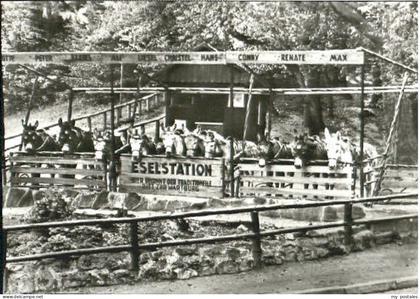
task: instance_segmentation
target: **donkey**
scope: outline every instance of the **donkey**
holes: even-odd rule
[[[360,163],[361,153],[359,145],[356,145],[351,142],[348,137],[343,137],[339,130],[335,133],[330,133],[326,127],[324,133],[327,146],[328,160],[328,164],[330,169],[335,169],[341,165],[354,165]],[[368,143],[364,143],[363,155],[365,159],[368,159],[368,163],[362,163],[363,168],[365,165],[371,168],[375,167],[377,164],[377,160],[378,154],[376,148],[372,145]],[[374,171],[365,177],[369,181],[373,180],[374,176]],[[371,185],[367,185],[366,188],[367,193],[370,194],[371,189]]]
[[[201,136],[203,135],[196,134],[193,130],[193,132],[189,131],[187,127],[184,130],[184,140],[186,148],[186,156],[188,157],[192,157],[205,156],[205,146],[206,140]]]
[[[301,168],[305,166],[309,160],[328,160],[326,145],[317,135],[310,136],[306,133],[302,134],[298,134],[297,130],[294,130],[295,134],[295,138],[291,145],[291,150],[294,160],[294,164],[296,168]]]
[[[22,134],[22,142],[23,150],[28,153],[35,154],[39,152],[46,151],[58,151],[59,147],[56,141],[44,130],[36,131],[40,122],[36,121],[33,126],[31,123],[26,124],[22,118],[23,133]],[[40,173],[32,173],[31,176],[33,178],[40,177]],[[42,167],[42,164],[34,164],[33,167]],[[51,178],[54,178],[54,174],[50,174]],[[33,186],[37,186],[36,182]]]
[[[37,131],[37,128],[40,122],[36,121],[33,126],[31,123],[26,124],[22,118],[23,133],[22,134],[22,143],[24,151],[30,153],[34,153],[44,151],[56,151],[60,149],[57,143],[54,138],[47,134],[45,130]]]
[[[59,118],[58,123],[60,130],[58,138],[58,143],[62,152],[65,154],[68,154],[78,152],[95,152],[95,149],[93,141],[93,137],[91,132],[85,131],[75,126],[75,120],[63,122],[61,117]],[[66,168],[75,168],[78,166],[75,164],[66,164],[60,166]],[[74,179],[75,175],[62,175],[63,178],[69,178]],[[73,185],[64,185],[70,187]],[[82,166],[85,168],[85,165]]]
[[[163,143],[165,147],[165,152],[166,156],[185,156],[186,152],[186,146],[184,140],[182,136],[183,132],[183,130],[179,129],[176,128],[176,123],[174,126],[166,128],[162,125],[161,124],[162,137]]]
[[[292,149],[289,143],[282,142],[278,139],[270,139],[266,136],[257,135],[258,142],[257,144],[259,152],[259,163],[260,167],[264,167],[267,163],[267,161],[279,159],[293,159]]]
[[[142,129],[140,134],[139,135],[138,130],[130,130],[129,132],[130,136],[130,140],[129,142],[131,150],[132,156],[132,160],[135,161],[139,161],[142,156],[147,155],[153,155],[157,153],[155,145],[145,133],[144,129]]]

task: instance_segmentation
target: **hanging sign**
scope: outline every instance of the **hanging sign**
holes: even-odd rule
[[[93,52],[8,52],[2,53],[2,63],[6,65],[11,64],[62,64],[88,63],[111,64],[145,64],[149,63],[168,64],[233,64],[237,63],[248,64],[310,64],[314,65],[327,64],[350,65],[360,65],[364,63],[364,52],[360,50],[330,50],[320,51],[251,51],[203,52]]]

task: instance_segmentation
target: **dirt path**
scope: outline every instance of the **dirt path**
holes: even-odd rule
[[[373,281],[417,276],[418,252],[417,244],[408,244],[400,246],[395,244],[388,244],[373,249],[344,256],[339,256],[316,261],[300,263],[289,263],[279,266],[264,267],[261,271],[253,271],[236,274],[201,277],[187,280],[152,282],[142,282],[132,285],[124,285],[101,287],[81,288],[72,290],[71,293],[108,293],[112,294],[121,293],[171,294],[238,293],[293,293],[304,290],[336,286],[343,286]]]

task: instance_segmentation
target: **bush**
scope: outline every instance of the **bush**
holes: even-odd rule
[[[44,192],[44,197],[38,200],[35,200],[34,205],[28,213],[25,218],[25,222],[30,223],[35,223],[62,220],[68,219],[73,213],[74,209],[66,199],[61,191],[53,189],[49,189]]]

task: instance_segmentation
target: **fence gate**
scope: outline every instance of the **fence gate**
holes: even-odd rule
[[[94,158],[94,153],[84,153],[64,154],[61,152],[46,152],[31,154],[20,152],[10,153],[10,168],[11,176],[10,181],[12,187],[45,188],[55,186],[79,189],[107,189],[107,184],[106,163],[103,161],[99,161]]]
[[[119,192],[133,192],[145,194],[176,195],[180,196],[201,197],[223,197],[224,189],[224,159],[192,158],[169,158],[165,156],[144,156],[138,161],[133,161],[131,156],[126,154],[121,156],[121,173],[119,177]]]
[[[348,166],[331,171],[325,163],[317,165],[310,165],[300,169],[296,168],[293,164],[293,160],[285,160],[272,162],[264,167],[260,167],[257,160],[253,159],[248,159],[238,164],[240,178],[239,187],[239,196],[258,196],[313,199],[326,199],[351,198],[354,194],[354,167]]]

